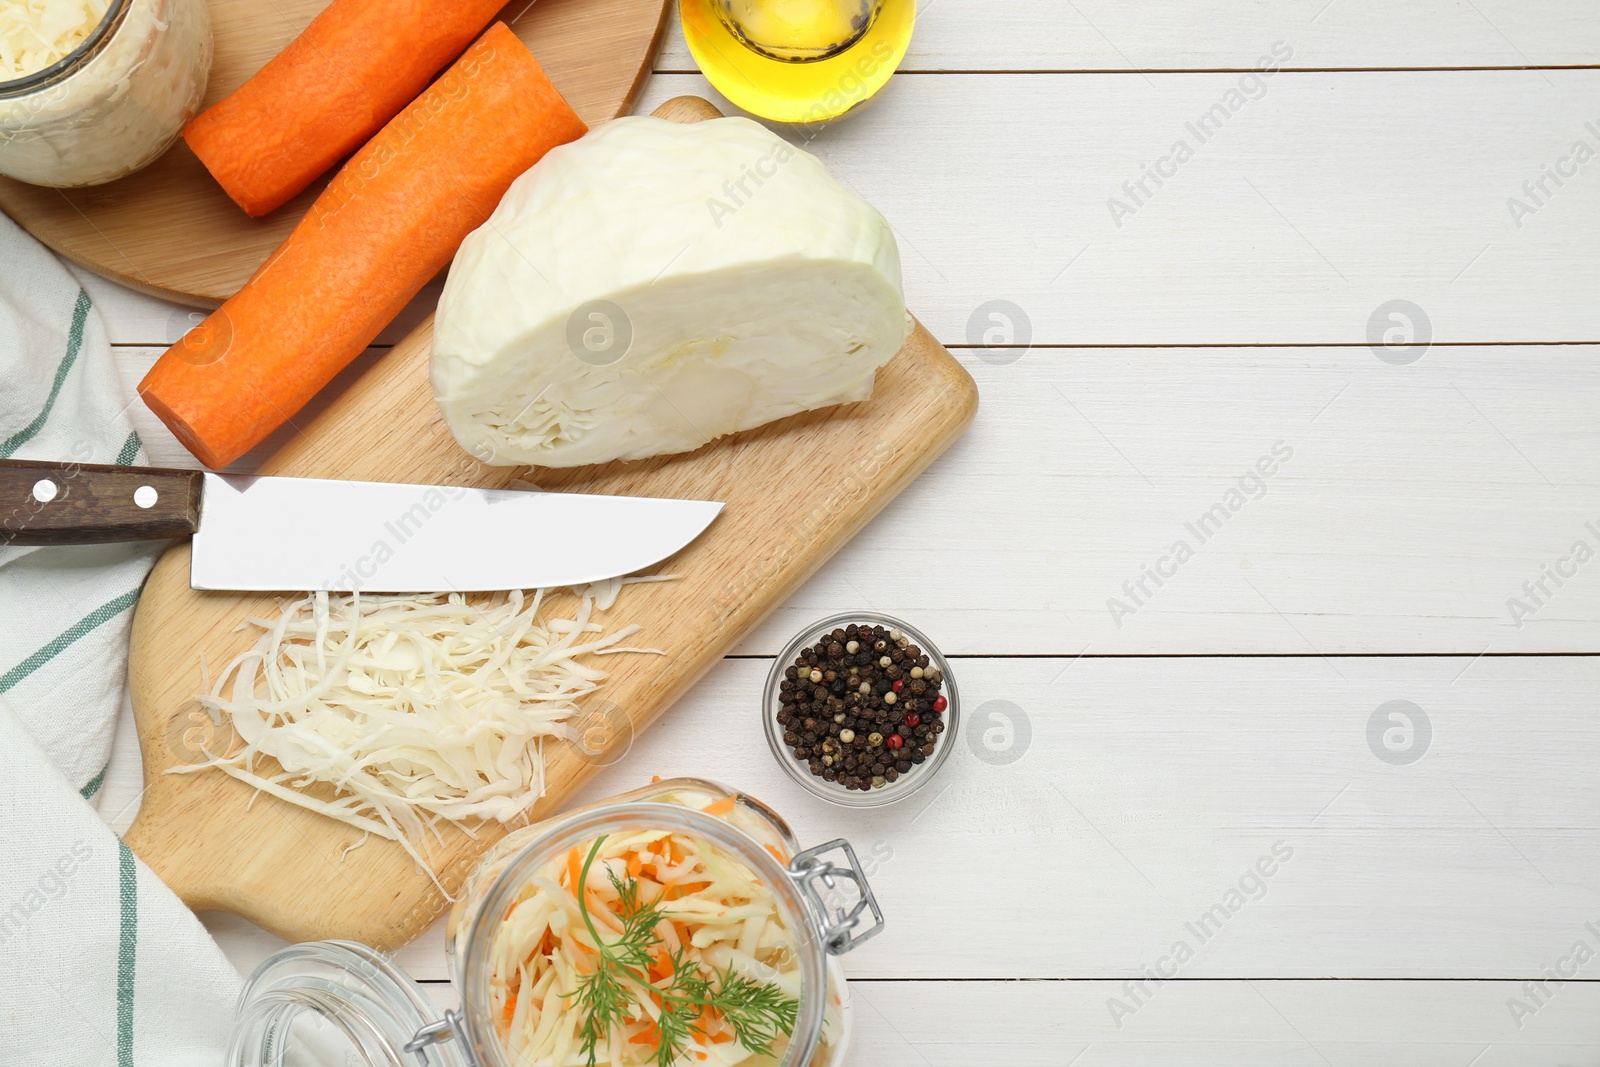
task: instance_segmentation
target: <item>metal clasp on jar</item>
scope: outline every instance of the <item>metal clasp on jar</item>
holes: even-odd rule
[[[404,1047],[404,1051],[415,1054],[419,1062],[425,1067],[434,1067],[427,1051],[428,1047],[454,1039],[462,1060],[467,1067],[482,1067],[474,1049],[466,1037],[465,1023],[461,1013],[453,1010],[446,1010],[441,1019],[420,1029]]]
[[[852,846],[845,839],[837,839],[797,853],[788,869],[802,895],[812,904],[821,920],[821,932],[825,950],[832,955],[841,955],[852,950],[883,929],[883,915],[870,886],[859,869],[860,865]],[[857,887],[858,899],[849,907],[838,900],[837,886],[840,878],[849,880]],[[841,866],[822,856],[837,849],[845,853],[847,865]],[[858,929],[869,911],[872,917],[872,925],[863,930]]]

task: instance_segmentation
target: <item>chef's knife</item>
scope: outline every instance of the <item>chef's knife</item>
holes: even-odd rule
[[[220,590],[318,590],[386,593],[501,590],[575,585],[626,574],[663,560],[694,540],[724,507],[717,502],[277,477],[220,475],[208,472],[0,459],[0,545],[91,544],[193,536],[191,587]]]

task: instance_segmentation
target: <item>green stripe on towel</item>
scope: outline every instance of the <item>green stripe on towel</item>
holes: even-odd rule
[[[133,1008],[136,971],[137,909],[136,865],[130,849],[119,839],[119,871],[120,933],[117,966],[117,1041],[118,1067],[133,1067]]]
[[[103,786],[109,767],[109,763],[80,790],[80,795],[87,800],[92,798]]]
[[[123,466],[129,466],[134,463],[142,444],[137,431],[132,431],[129,435],[121,449],[115,461],[116,465]]]
[[[0,676],[0,694],[7,692],[61,652],[105,622],[131,608],[138,599],[139,590],[135,589],[100,606],[6,673]]]
[[[90,305],[88,294],[80,289],[74,309],[68,340],[68,348],[56,371],[52,386],[43,408],[34,420],[0,444],[0,458],[8,458],[14,455],[15,451],[38,434],[45,424],[67,376],[81,351],[85,324]]]

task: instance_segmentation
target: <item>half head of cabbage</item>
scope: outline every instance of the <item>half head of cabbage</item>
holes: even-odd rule
[[[630,116],[616,120],[551,153],[516,181],[489,220],[464,241],[450,271],[437,313],[431,375],[444,420],[462,446],[486,463],[566,467],[689,451],[715,438],[807,410],[868,398],[876,370],[899,350],[909,330],[894,232],[876,210],[833,178],[819,160],[746,118],[725,118],[690,124]]]

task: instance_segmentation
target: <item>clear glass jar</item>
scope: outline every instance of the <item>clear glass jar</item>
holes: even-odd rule
[[[420,988],[381,954],[351,942],[318,942],[282,950],[259,965],[241,996],[228,1063],[232,1067],[343,1067],[421,1065],[425,1067],[541,1067],[536,1061],[513,1060],[497,1030],[492,959],[496,932],[510,905],[538,872],[599,836],[646,830],[690,834],[711,844],[771,889],[799,966],[798,1007],[793,1034],[779,1058],[752,1058],[746,1063],[796,1067],[838,1067],[849,1039],[849,999],[838,957],[882,928],[882,915],[847,842],[839,840],[801,852],[787,824],[759,800],[707,780],[682,778],[660,782],[516,831],[495,844],[470,875],[447,921],[447,947],[461,1010],[437,1011]],[[825,858],[838,850],[842,864]]]
[[[165,152],[200,106],[211,67],[213,43],[207,0],[113,0],[101,22],[73,52],[35,74],[0,83],[0,174],[33,184],[58,187],[94,186],[120,178],[147,166]]]

